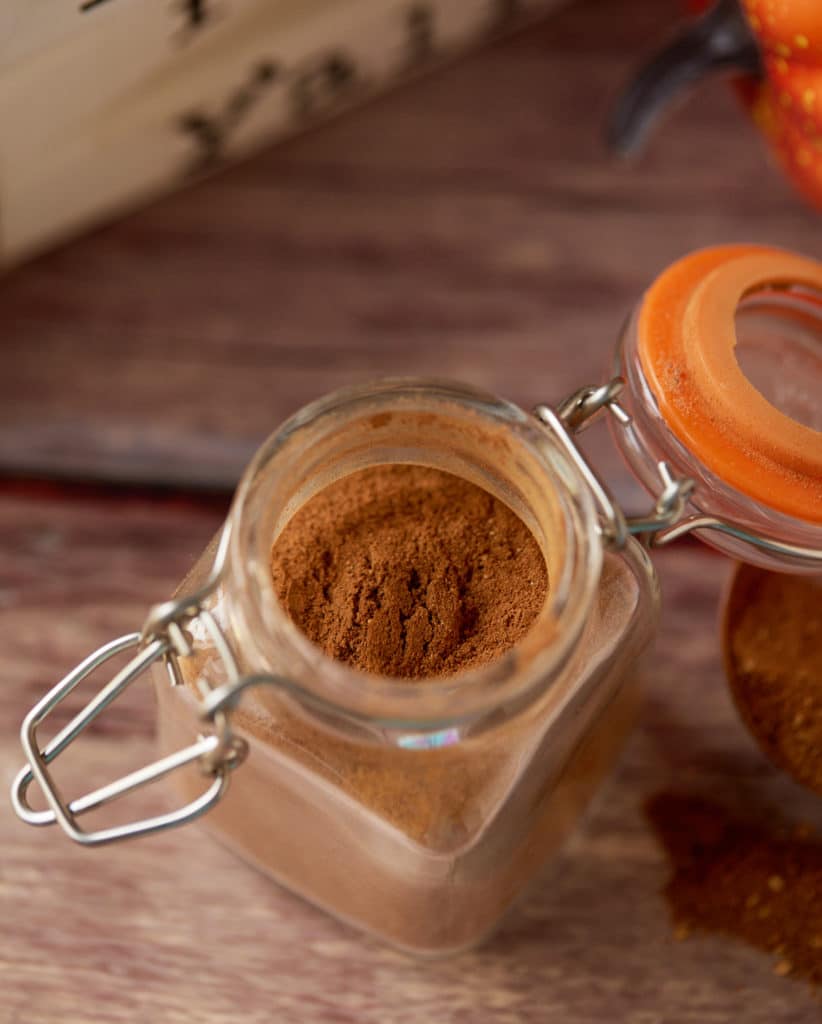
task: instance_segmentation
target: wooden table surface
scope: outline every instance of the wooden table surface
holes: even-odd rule
[[[670,26],[672,6],[653,0],[582,0],[543,24],[8,275],[0,284],[5,361],[0,381],[1,537],[0,618],[6,678],[0,696],[0,768],[6,786],[22,760],[16,734],[21,717],[42,691],[99,642],[140,626],[147,604],[167,596],[222,520],[230,489],[255,446],[286,415],[311,398],[344,383],[388,373],[434,373],[478,383],[528,406],[602,377],[619,323],[646,283],[669,261],[692,247],[733,239],[772,242],[822,256],[820,226],[763,160],[760,144],[722,83],[707,86],[662,128],[639,167],[616,167],[602,152],[599,123],[630,66]],[[165,1022],[522,1022],[664,1024],[782,1024],[819,1019],[820,1004],[801,983],[773,976],[770,959],[729,941],[701,938],[675,943],[659,890],[668,868],[640,810],[644,799],[664,786],[718,795],[733,805],[820,823],[821,806],[766,764],[735,718],[722,678],[715,621],[727,563],[694,544],[661,555],[665,610],[644,711],[624,757],[569,844],[527,902],[511,913],[494,941],[475,953],[436,963],[417,963],[337,923],[239,863],[196,826],[122,846],[84,852],[50,830],[28,829],[0,805],[0,1023]],[[152,756],[152,697],[139,686],[97,722],[64,767],[65,789],[107,780]],[[149,789],[134,800],[143,812],[164,807],[164,794]],[[608,473],[627,494],[627,476],[612,455]]]

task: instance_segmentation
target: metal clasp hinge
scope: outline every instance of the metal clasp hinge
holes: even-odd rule
[[[609,546],[617,549],[623,547],[629,536],[636,536],[648,547],[652,546],[656,537],[680,521],[684,514],[695,484],[690,478],[675,478],[666,462],[662,461],[657,464],[661,488],[653,509],[641,516],[626,516],[575,442],[574,436],[592,424],[600,413],[607,412],[624,428],[630,427],[631,417],[618,400],[624,385],[623,378],[616,377],[604,385],[578,389],[555,409],[539,404],[534,411],[535,416],[548,427],[584,478],[593,496],[599,512],[600,526],[604,539]]]
[[[199,602],[216,587],[225,553],[225,543],[221,543],[211,578],[198,594],[154,608],[142,633],[129,634],[100,647],[57,684],[30,710],[21,727],[21,740],[28,764],[15,777],[11,790],[12,803],[18,816],[28,824],[39,826],[58,824],[72,840],[88,847],[165,830],[188,822],[207,812],[222,798],[227,788],[231,771],[241,763],[247,752],[245,741],[232,734],[228,714],[219,704],[201,705],[201,717],[211,730],[189,746],[157,760],[106,785],[69,802],[63,799],[48,767],[124,690],[159,660],[164,660],[172,684],[181,683],[177,658],[191,653],[190,640],[185,627],[196,618],[202,623],[223,663],[229,686],[240,683],[236,662],[216,620]],[[186,805],[171,812],[117,826],[90,831],[82,828],[77,818],[194,762],[199,764],[204,774],[214,777],[204,792]],[[136,654],[41,751],[36,730],[89,674],[130,648],[140,648]],[[38,811],[30,806],[27,790],[35,779],[44,793],[49,809]],[[212,689],[200,680],[201,697],[205,698]]]
[[[712,532],[729,536],[757,551],[779,556],[815,569],[822,563],[822,551],[775,539],[719,517],[695,511],[688,513],[689,502],[695,491],[695,481],[689,477],[676,478],[666,461],[657,462],[657,470],[661,487],[653,508],[644,515],[626,516],[576,444],[573,436],[590,426],[601,413],[611,414],[621,429],[630,432],[634,430],[631,416],[618,401],[625,383],[622,377],[615,377],[606,384],[578,389],[558,406],[556,411],[546,405],[537,405],[533,414],[549,429],[588,484],[598,508],[603,539],[610,547],[621,548],[630,536],[635,536],[648,548],[663,546],[689,533]]]

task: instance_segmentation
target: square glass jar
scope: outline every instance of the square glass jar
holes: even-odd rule
[[[417,955],[446,954],[471,946],[484,939],[562,841],[617,755],[634,717],[639,687],[636,659],[653,634],[659,601],[654,571],[643,549],[631,539],[619,552],[606,552],[590,490],[573,463],[539,422],[512,404],[458,385],[426,381],[390,381],[333,394],[303,409],[267,441],[246,472],[229,515],[230,539],[221,583],[204,604],[220,625],[243,674],[265,677],[232,712],[232,730],[249,744],[250,756],[232,776],[227,794],[204,821],[220,840],[286,886],[341,918]],[[360,673],[326,656],[295,627],[275,597],[270,568],[271,544],[297,509],[331,481],[373,464],[416,463],[455,473],[483,487],[511,507],[531,529],[546,558],[550,592],[536,624],[521,642],[492,664],[453,676],[409,682]],[[172,688],[161,665],[154,669],[161,752],[177,751],[197,735],[198,695],[225,683],[224,664],[208,632],[196,618],[191,624],[192,654],[179,660],[183,684]],[[215,540],[180,587],[183,594],[200,589],[213,570]],[[191,800],[204,785],[193,770],[174,779]]]

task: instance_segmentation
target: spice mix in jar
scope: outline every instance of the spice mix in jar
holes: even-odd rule
[[[406,950],[427,954],[454,952],[486,937],[567,834],[618,754],[639,702],[638,657],[654,633],[659,595],[648,549],[692,530],[726,552],[772,567],[818,572],[822,538],[816,449],[760,381],[743,375],[733,350],[768,334],[761,324],[819,318],[822,267],[778,250],[731,246],[694,254],[665,271],[644,296],[619,343],[619,377],[528,413],[508,402],[458,384],[424,380],[385,381],[323,397],[291,417],[259,450],[238,487],[227,522],[171,600],[151,610],[142,632],[112,642],[68,675],[28,715],[21,734],[28,763],[15,780],[12,796],[19,816],[35,825],[59,824],[74,840],[92,846],[179,825],[199,816],[239,854],[313,902]],[[146,769],[66,802],[54,786],[52,761],[121,690],[146,669],[154,677],[162,758]],[[654,497],[646,514],[626,516],[578,447],[575,435],[599,414],[609,419],[620,448]],[[172,774],[183,803],[161,817],[93,830],[84,829],[84,815],[133,787]],[[86,673],[131,647],[135,657],[52,742],[40,749],[36,728]],[[45,793],[49,810],[33,811],[26,792],[35,779]],[[731,400],[716,382],[736,366]],[[756,330],[736,332],[751,302]],[[764,361],[784,374],[775,345]]]

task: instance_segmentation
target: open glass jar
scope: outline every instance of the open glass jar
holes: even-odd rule
[[[21,734],[28,762],[11,791],[17,814],[33,825],[59,824],[73,839],[90,846],[181,824],[203,813],[222,840],[278,880],[314,902],[405,949],[427,954],[452,952],[476,943],[489,932],[567,833],[617,754],[638,702],[637,657],[653,635],[659,599],[647,547],[693,529],[711,533],[717,545],[786,567],[820,571],[822,512],[803,517],[772,507],[717,472],[708,445],[689,446],[676,432],[653,377],[655,309],[676,310],[674,324],[687,321],[690,306],[678,310],[684,265],[699,283],[752,253],[730,248],[686,258],[656,281],[622,339],[619,357],[625,379],[581,390],[555,409],[541,405],[532,416],[509,403],[458,385],[427,381],[389,381],[328,396],[300,411],[267,441],[244,474],[226,524],[171,601],[152,610],[143,632],[115,641],[84,662],[30,711]],[[536,624],[521,642],[486,667],[416,684],[360,673],[324,655],[296,628],[276,599],[270,572],[271,544],[298,509],[331,481],[368,466],[388,463],[424,464],[469,479],[510,506],[530,528],[546,559],[550,590]],[[147,668],[154,676],[162,757],[152,765],[73,801],[62,800],[48,766],[99,712]],[[621,448],[658,498],[647,516],[625,517],[579,451],[573,435],[601,412],[610,412]],[[82,829],[82,816],[135,787],[172,772],[187,804],[159,818],[91,831]],[[131,662],[42,750],[36,728],[91,669],[132,646],[139,650]],[[773,251],[764,283],[802,283],[790,301],[803,303],[803,330],[819,330],[820,267]],[[26,792],[35,779],[46,794],[48,810],[33,810]],[[729,305],[732,336],[738,296]],[[677,385],[691,372],[685,359]]]
[[[455,950],[481,939],[572,823],[581,804],[609,766],[630,721],[637,688],[624,670],[651,636],[657,596],[650,564],[638,544],[604,555],[593,502],[578,472],[536,421],[513,406],[460,387],[402,382],[339,393],[308,407],[273,437],[257,456],[236,496],[223,581],[207,602],[237,656],[241,675],[272,671],[289,681],[287,691],[276,684],[255,687],[234,714],[233,726],[253,750],[230,795],[208,818],[230,844],[287,885],[334,912],[409,949],[426,952]],[[399,462],[429,465],[470,479],[509,504],[531,528],[545,555],[552,586],[540,619],[522,642],[488,667],[415,685],[363,674],[327,657],[298,631],[274,597],[270,571],[271,541],[298,507],[332,479],[369,465]],[[190,687],[170,688],[159,674],[161,744],[169,751],[191,742],[197,721]],[[194,660],[179,660],[186,681],[208,677],[210,687],[226,683],[219,654],[193,624]],[[207,553],[186,586],[199,586],[212,570],[213,556]]]

